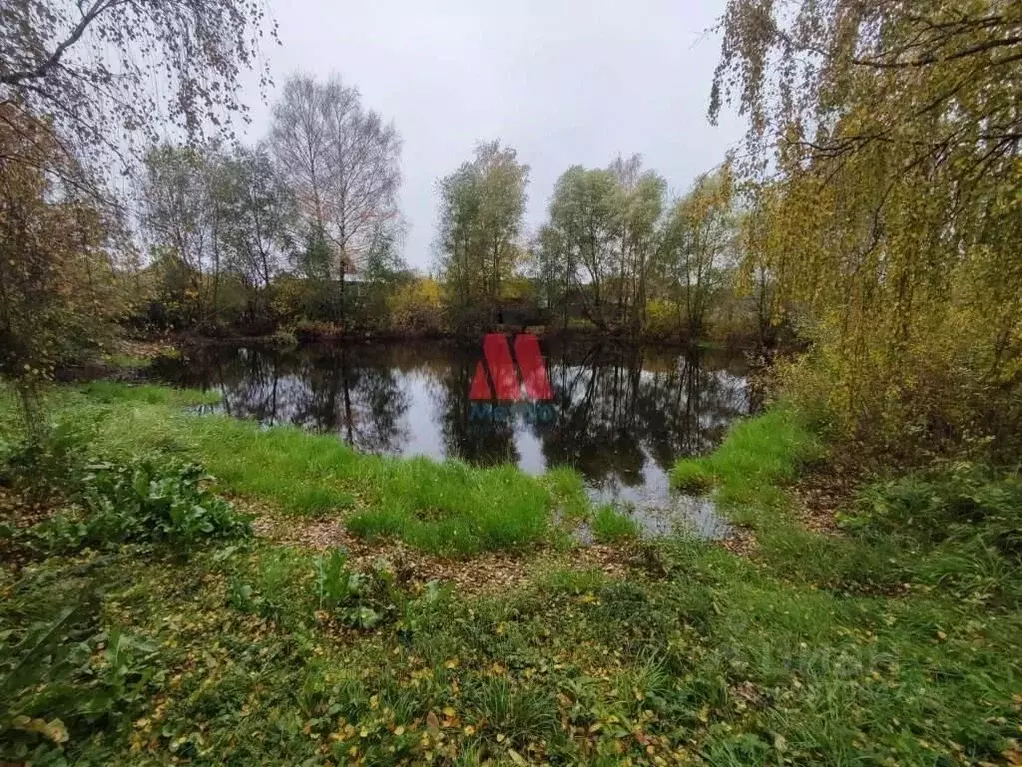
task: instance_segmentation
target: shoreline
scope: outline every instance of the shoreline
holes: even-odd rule
[[[709,348],[751,352],[762,352],[764,348],[755,337],[746,335],[733,335],[723,338],[694,338],[679,334],[667,336],[643,333],[633,334],[622,331],[604,331],[594,328],[547,329],[541,326],[499,326],[471,332],[433,332],[420,334],[388,332],[317,333],[302,333],[291,336],[280,334],[246,334],[240,333],[208,334],[190,331],[174,331],[164,334],[137,334],[129,336],[129,342],[160,343],[178,348],[230,345],[297,346],[302,347],[320,344],[356,345],[380,343],[391,344],[426,342],[439,342],[460,345],[477,345],[484,334],[491,333],[515,334],[527,332],[545,340],[573,343],[603,344],[617,346],[630,344],[655,345],[671,349]],[[778,344],[765,347],[769,353],[795,346],[795,344]]]

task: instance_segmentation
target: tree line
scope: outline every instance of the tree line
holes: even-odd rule
[[[441,206],[438,239],[440,275],[448,289],[455,321],[478,325],[498,315],[507,304],[524,300],[528,309],[540,311],[545,326],[587,325],[602,331],[638,334],[704,336],[711,311],[727,309],[725,298],[733,299],[740,258],[739,222],[741,217],[732,177],[727,166],[699,178],[685,197],[670,199],[666,180],[655,171],[642,169],[641,157],[617,158],[606,168],[570,167],[557,181],[548,206],[548,219],[533,236],[522,238],[528,167],[517,160],[516,151],[494,142],[479,145],[474,158],[440,182]]]
[[[46,379],[57,366],[108,347],[119,329],[292,336],[473,333],[497,326],[567,326],[663,336],[702,335],[712,314],[726,333],[736,325],[737,230],[726,173],[699,181],[684,205],[668,199],[665,181],[632,158],[599,170],[569,168],[553,193],[548,224],[528,232],[523,222],[529,172],[512,147],[481,142],[471,159],[438,182],[438,218],[433,269],[427,274],[411,271],[401,256],[405,227],[396,203],[401,177],[401,138],[392,122],[363,104],[360,92],[337,77],[321,80],[301,73],[288,78],[275,102],[266,135],[247,146],[233,132],[234,119],[248,111],[239,98],[237,75],[254,66],[269,84],[259,58],[259,40],[275,35],[260,6],[239,8],[227,0],[197,0],[182,7],[96,0],[71,10],[55,0],[28,0],[0,19],[6,45],[0,64],[0,159],[4,175],[0,203],[0,329],[3,373],[25,384]],[[693,219],[712,197],[717,223]],[[102,42],[119,55],[104,56]]]
[[[375,113],[362,108],[358,92],[333,79],[324,84],[299,75],[287,82],[267,137],[253,148],[208,145],[200,148],[163,145],[148,152],[138,194],[143,234],[148,246],[143,321],[186,328],[306,329],[329,323],[340,330],[445,333],[475,332],[502,325],[589,328],[609,333],[704,337],[714,313],[724,328],[770,337],[769,322],[757,326],[748,301],[740,306],[735,291],[740,262],[739,211],[732,174],[726,166],[698,179],[687,195],[670,199],[665,178],[644,168],[638,156],[616,159],[606,169],[569,168],[557,182],[549,204],[549,220],[535,233],[527,233],[524,221],[529,171],[514,149],[495,141],[479,143],[472,158],[437,183],[439,206],[432,275],[413,274],[399,255],[404,225],[394,203],[400,177],[398,133]]]
[[[404,270],[398,254],[402,225],[394,202],[400,180],[400,136],[377,112],[363,108],[358,91],[335,78],[322,82],[300,74],[288,80],[274,108],[269,135],[253,147],[209,143],[198,146],[160,145],[148,151],[136,190],[141,234],[147,249],[136,318],[158,326],[212,330],[226,326],[268,327],[301,319],[332,321],[342,326],[351,320],[367,322],[366,311],[386,312],[374,290]],[[355,301],[348,295],[353,274],[372,289]]]

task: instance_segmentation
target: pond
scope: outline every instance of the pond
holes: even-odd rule
[[[477,376],[484,345],[475,348],[440,342],[321,345],[285,350],[256,346],[215,346],[200,349],[161,374],[178,383],[221,391],[223,403],[212,409],[267,424],[291,424],[333,434],[362,451],[404,456],[457,457],[478,466],[513,461],[524,471],[538,475],[553,466],[573,465],[582,475],[592,499],[630,507],[645,533],[655,535],[670,532],[680,520],[705,538],[726,535],[727,525],[713,512],[712,501],[672,494],[667,475],[677,458],[712,451],[733,419],[749,412],[751,398],[743,355],[703,349],[672,350],[627,346],[590,346],[543,339],[539,346],[551,386],[545,400],[524,399],[531,387],[522,387],[523,401],[511,404],[479,399]],[[482,385],[488,393],[496,385],[499,371],[490,367]],[[509,344],[517,353],[519,369],[523,367],[522,349]]]

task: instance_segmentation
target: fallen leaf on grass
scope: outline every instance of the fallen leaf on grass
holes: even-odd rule
[[[436,735],[440,733],[440,723],[436,714],[432,711],[427,714],[426,720],[427,726],[431,734]]]

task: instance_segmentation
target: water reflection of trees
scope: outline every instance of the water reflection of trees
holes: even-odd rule
[[[579,469],[591,482],[598,483],[611,476],[626,485],[637,486],[644,482],[643,467],[651,460],[666,472],[679,456],[705,452],[719,441],[728,422],[748,408],[744,377],[727,372],[722,361],[696,349],[686,354],[653,355],[640,349],[578,348],[563,346],[546,349],[546,359],[555,393],[553,422],[496,421],[472,420],[468,394],[480,351],[457,352],[440,372],[441,394],[437,415],[447,453],[483,464],[520,460],[515,431],[529,429],[540,443],[545,465],[571,464]]]
[[[748,407],[743,378],[730,374],[698,349],[676,356],[652,356],[637,348],[612,350],[595,348],[580,356],[566,349],[547,357],[556,395],[557,416],[553,428],[539,432],[548,465],[566,463],[576,466],[590,481],[599,482],[613,473],[625,486],[643,483],[643,467],[650,459],[666,472],[679,456],[703,452],[715,445],[729,422]]]
[[[410,448],[487,465],[527,458],[530,465],[574,465],[595,485],[610,479],[625,486],[639,486],[652,463],[666,472],[679,456],[704,452],[715,446],[731,419],[747,410],[749,397],[741,369],[728,372],[728,360],[695,349],[686,354],[652,352],[638,348],[581,348],[544,343],[544,352],[555,394],[553,422],[526,423],[521,417],[497,422],[471,418],[470,387],[481,349],[430,344],[410,345],[334,347],[285,351],[247,349],[214,351],[202,355],[186,368],[184,383],[218,387],[224,394],[224,407],[230,414],[271,423],[287,423],[334,433],[363,451],[398,453]],[[520,437],[529,431],[534,439]]]
[[[506,462],[517,463],[520,457],[514,440],[515,422],[511,419],[504,421],[495,421],[470,418],[472,401],[468,398],[479,352],[452,348],[449,363],[444,367],[440,376],[440,398],[437,410],[438,419],[447,453],[479,465],[493,465]]]
[[[335,433],[358,449],[370,452],[397,452],[407,438],[403,428],[403,418],[410,404],[409,397],[401,386],[400,371],[391,366],[386,356],[367,354],[345,347],[330,347],[299,352],[243,348],[224,353],[203,353],[190,368],[192,383],[219,388],[223,394],[223,409],[233,416],[256,419],[265,424],[292,424],[320,431]]]

